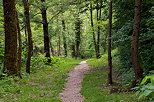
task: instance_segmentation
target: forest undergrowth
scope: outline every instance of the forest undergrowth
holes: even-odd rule
[[[59,94],[62,90],[67,77],[67,73],[74,68],[75,65],[80,64],[78,63],[82,61],[80,59],[78,60],[71,59],[65,58],[59,59],[55,64],[51,65],[44,65],[44,62],[38,59],[38,57],[36,57],[31,60],[34,60],[32,64],[32,69],[33,69],[30,75],[26,74],[23,73],[23,79],[14,78],[10,77],[6,77],[1,80],[0,81],[0,102],[60,102],[62,101],[58,98],[59,96]],[[36,60],[37,59],[39,60]]]
[[[112,85],[108,85],[107,82],[107,62],[107,58],[108,58],[107,54],[105,54],[99,59],[93,59],[88,61],[88,63],[90,67],[90,72],[86,75],[85,76],[84,81],[83,79],[81,93],[85,98],[85,102],[144,102],[140,100],[139,100],[137,96],[134,91],[129,92],[127,91],[125,86],[121,84],[121,72],[118,72],[118,65],[114,56],[113,61],[113,80],[114,84]],[[113,50],[112,52],[113,56],[115,55],[117,50]]]

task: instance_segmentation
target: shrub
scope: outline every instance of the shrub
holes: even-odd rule
[[[139,96],[139,99],[145,99],[150,100],[154,100],[154,75],[150,75],[152,76],[148,76],[144,77],[144,78],[141,82],[139,87],[135,87],[139,90],[135,93]]]

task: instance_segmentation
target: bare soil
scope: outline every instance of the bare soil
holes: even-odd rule
[[[79,66],[78,64],[74,69],[75,70],[73,70],[68,73],[69,77],[66,79],[67,81],[65,85],[64,89],[62,93],[60,93],[60,99],[64,102],[84,102],[84,98],[80,93],[80,91],[82,87],[81,83],[84,77],[84,74],[88,73],[89,68],[87,63],[85,62],[87,61],[82,61]]]

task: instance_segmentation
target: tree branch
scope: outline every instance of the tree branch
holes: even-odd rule
[[[51,19],[47,22],[49,23],[53,20],[52,19],[59,15],[62,11],[61,9],[59,12],[52,16],[54,17],[50,18]]]

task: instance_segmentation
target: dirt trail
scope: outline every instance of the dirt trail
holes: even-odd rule
[[[78,64],[74,69],[75,70],[70,71],[69,73],[69,77],[66,79],[67,81],[65,85],[64,91],[61,93],[60,94],[60,99],[64,102],[84,102],[84,98],[80,93],[80,91],[82,87],[81,83],[84,77],[84,74],[88,73],[88,68],[89,70],[88,63],[87,65],[86,61],[82,61],[79,66]]]

